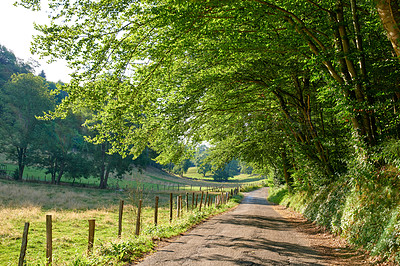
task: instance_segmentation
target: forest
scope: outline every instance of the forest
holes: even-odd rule
[[[65,0],[50,5],[51,24],[35,26],[42,33],[35,37],[33,50],[40,55],[54,59],[65,59],[74,71],[70,84],[59,84],[59,92],[65,91],[68,96],[50,104],[43,99],[37,107],[56,104],[55,109],[40,116],[58,131],[66,133],[57,122],[59,118],[81,121],[90,132],[87,139],[102,151],[138,158],[146,148],[154,151],[159,164],[178,163],[194,155],[200,144],[208,142],[210,159],[218,168],[235,159],[245,162],[259,172],[273,177],[282,199],[332,231],[345,236],[354,244],[387,258],[399,260],[400,194],[400,89],[399,61],[400,21],[399,1],[353,0],[213,1],[140,1],[124,0],[79,1],[72,3]],[[34,10],[41,8],[41,1],[21,0],[18,4]],[[2,90],[13,89],[13,83],[23,82],[16,77]],[[62,145],[78,145],[83,142],[78,138]],[[22,147],[16,150],[23,156]],[[35,77],[27,75],[34,83]]]

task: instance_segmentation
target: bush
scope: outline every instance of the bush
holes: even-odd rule
[[[279,204],[283,204],[283,200],[288,196],[288,190],[286,186],[283,186],[279,187],[273,187],[269,189],[269,193],[268,200],[274,203]]]

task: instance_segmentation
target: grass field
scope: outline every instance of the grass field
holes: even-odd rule
[[[181,177],[167,173],[157,168],[149,167],[143,171],[135,169],[128,173],[121,179],[110,177],[108,181],[109,188],[119,189],[120,188],[134,188],[138,187],[143,188],[146,190],[177,190],[178,184],[180,190],[200,190],[200,187],[222,187],[231,188],[246,183],[258,182],[264,179],[261,175],[251,175],[243,174],[235,176],[226,182],[215,182],[210,174],[205,177],[197,173],[197,168],[193,167],[189,168],[188,172]],[[49,182],[50,180],[50,176],[45,174],[45,170],[34,167],[26,167],[24,173],[24,180],[32,181]],[[99,178],[90,176],[91,177],[75,180],[76,185],[82,185],[92,187],[97,187],[99,184]],[[3,164],[6,165],[8,174],[11,176],[13,172],[17,167],[15,164],[5,163]],[[74,180],[64,177],[61,179],[61,183],[72,184]]]
[[[260,175],[253,175],[243,174],[237,175],[232,178],[229,178],[227,182],[214,182],[214,180],[211,174],[207,174],[205,177],[197,172],[197,167],[190,167],[187,172],[184,176],[184,177],[194,179],[192,180],[207,181],[218,184],[228,184],[235,183],[239,184],[255,182],[265,179],[266,178]]]
[[[226,210],[230,205],[219,209],[205,210],[201,213],[189,212],[181,220],[175,220],[176,208],[174,212],[174,220],[172,225],[169,221],[169,192],[154,194],[131,190],[124,191],[106,190],[66,186],[59,186],[46,184],[0,180],[0,265],[15,265],[18,260],[24,223],[30,222],[26,259],[27,265],[45,265],[46,229],[46,215],[51,214],[53,218],[53,265],[87,265],[88,261],[92,261],[92,265],[101,264],[97,259],[104,255],[89,259],[84,255],[87,249],[88,225],[88,219],[96,219],[95,246],[95,251],[99,254],[110,248],[110,243],[128,243],[134,234],[138,199],[142,198],[144,202],[144,208],[142,217],[143,231],[147,232],[147,245],[151,248],[150,243],[154,237],[167,237],[187,230],[192,222],[196,223],[207,215]],[[123,231],[121,239],[117,239],[118,223],[118,206],[121,199],[125,201],[123,224]],[[154,199],[156,195],[160,197],[159,227],[154,228],[153,224],[154,214]],[[118,260],[111,259],[106,256],[112,265],[119,264]],[[173,197],[175,202],[178,193],[174,193]],[[78,263],[77,258],[86,262]],[[191,194],[188,202],[191,203]],[[185,196],[184,191],[180,194]]]

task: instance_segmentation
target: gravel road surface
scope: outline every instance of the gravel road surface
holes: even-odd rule
[[[292,224],[280,216],[266,200],[268,188],[263,188],[247,194],[241,204],[232,211],[212,218],[160,249],[154,254],[142,261],[139,265],[222,265],[329,265],[319,253],[311,247],[309,241],[304,236],[296,231]]]

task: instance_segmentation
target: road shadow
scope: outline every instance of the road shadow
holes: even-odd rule
[[[292,231],[292,224],[288,222],[283,218],[273,217],[268,217],[261,215],[231,215],[232,219],[217,219],[221,224],[232,225],[260,228],[261,229],[266,229],[280,231]]]
[[[222,262],[226,263],[229,262],[234,265],[313,265],[317,266],[326,264],[316,263],[324,259],[318,252],[313,249],[306,246],[295,244],[291,244],[286,242],[272,241],[265,238],[253,239],[255,238],[240,237],[214,236],[216,237],[204,247],[210,250],[226,250],[227,252],[223,254],[217,254],[213,252],[208,253],[204,252],[200,255],[188,258],[180,257],[169,261],[168,265],[177,265],[185,263],[185,265],[191,265],[191,261],[195,265],[217,265]],[[238,258],[229,255],[231,249],[240,250],[245,255]],[[161,250],[160,253],[165,252],[172,252],[167,250]]]

